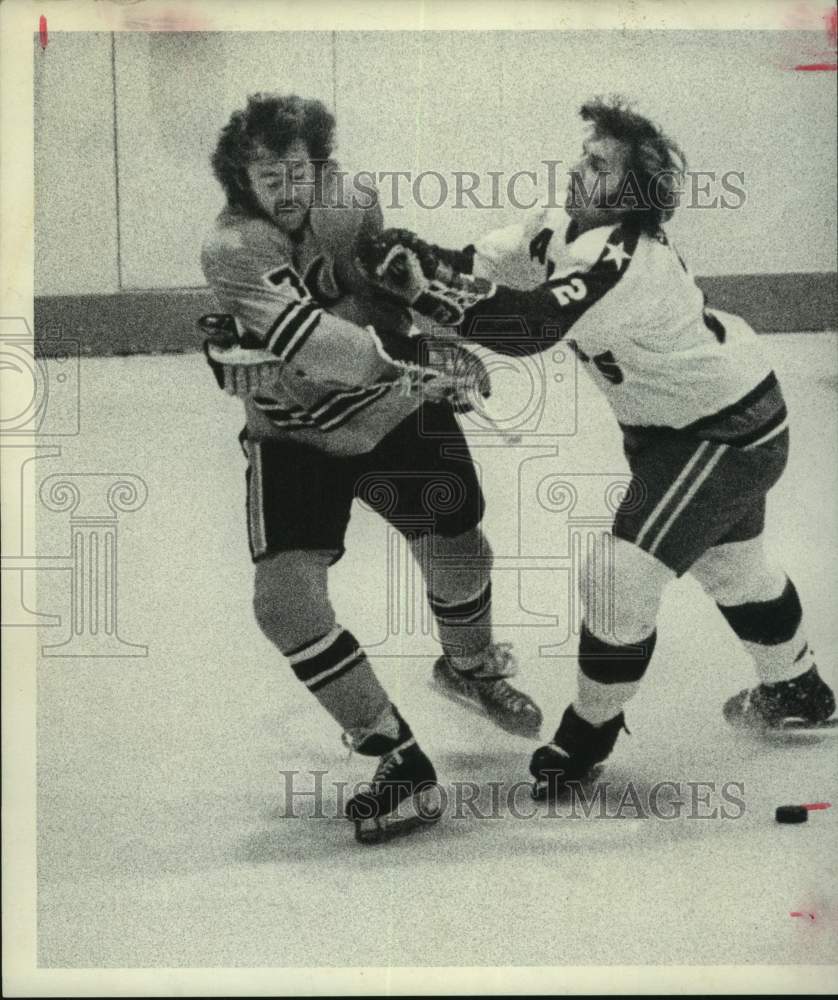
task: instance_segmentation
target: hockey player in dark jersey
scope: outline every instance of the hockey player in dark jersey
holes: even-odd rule
[[[322,103],[293,96],[257,93],[223,128],[212,162],[228,202],[204,241],[201,266],[223,312],[204,319],[207,356],[221,388],[243,399],[248,422],[241,438],[247,457],[247,501],[250,547],[255,566],[255,614],[262,631],[288,660],[295,674],[344,731],[344,741],[359,753],[381,758],[370,787],[347,803],[359,840],[371,840],[439,815],[433,804],[435,769],[377,679],[353,632],[337,622],[328,594],[328,569],[341,557],[353,497],[360,496],[405,535],[421,566],[444,652],[434,666],[434,683],[444,695],[485,715],[505,730],[533,737],[542,718],[533,701],[508,682],[516,667],[509,644],[493,642],[491,622],[490,546],[480,527],[485,501],[452,405],[468,406],[468,386],[482,375],[473,355],[456,348],[455,364],[424,365],[409,308],[380,294],[355,267],[351,247],[358,232],[383,228],[378,205],[341,189],[341,174],[331,157],[335,120]]]
[[[734,725],[768,729],[791,725],[825,725],[836,708],[833,692],[819,675],[803,628],[801,604],[795,586],[766,550],[763,535],[766,494],[786,468],[789,440],[786,406],[757,335],[740,317],[706,308],[703,295],[661,226],[675,211],[678,179],[687,165],[678,146],[650,122],[619,102],[595,100],[580,109],[590,129],[579,163],[573,168],[564,212],[543,209],[516,226],[490,234],[463,252],[442,250],[405,231],[392,230],[364,243],[359,256],[366,271],[381,287],[426,310],[441,324],[460,323],[460,333],[500,352],[542,351],[563,337],[606,396],[622,429],[633,482],[614,519],[614,577],[607,582],[590,566],[581,581],[584,616],[580,643],[577,697],[566,709],[552,742],[535,751],[530,767],[538,797],[559,791],[566,782],[584,778],[610,754],[624,725],[623,707],[636,692],[655,649],[658,608],[663,591],[672,580],[689,571],[700,581],[753,659],[760,684],[733,697],[724,706],[724,716]],[[614,619],[589,612],[609,606]]]

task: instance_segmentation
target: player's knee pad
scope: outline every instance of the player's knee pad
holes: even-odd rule
[[[335,626],[335,615],[328,596],[328,567],[330,559],[327,553],[316,550],[283,551],[256,564],[253,608],[258,625],[267,638],[285,654],[326,635]]]
[[[586,556],[580,569],[579,585],[586,620],[596,634],[616,637],[617,642],[635,643],[654,630],[663,589],[674,577],[674,573],[656,559],[635,545],[622,539],[609,535],[603,538],[602,545],[597,551]]]
[[[718,604],[719,609],[735,633],[741,640],[765,646],[773,646],[788,642],[793,639],[802,622],[802,608],[797,590],[791,580],[787,579],[786,584],[780,596],[770,600],[728,605]]]
[[[601,684],[637,683],[644,676],[655,648],[657,633],[653,631],[637,643],[630,645],[613,645],[598,638],[583,624],[579,647],[579,667],[584,677]]]

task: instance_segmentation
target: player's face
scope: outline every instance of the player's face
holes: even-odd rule
[[[253,193],[261,209],[285,232],[293,232],[299,229],[303,224],[314,196],[315,170],[305,143],[297,139],[286,150],[282,157],[260,146],[253,160],[248,166],[247,171]]]
[[[565,210],[583,228],[614,224],[620,211],[615,206],[615,200],[622,184],[626,163],[626,153],[624,145],[617,139],[592,133],[583,143],[581,159],[570,169],[570,181],[565,202]]]

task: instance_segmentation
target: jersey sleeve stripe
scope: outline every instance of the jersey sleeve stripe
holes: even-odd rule
[[[322,430],[333,430],[343,425],[360,412],[371,405],[392,388],[392,384],[388,383],[373,387],[365,392],[363,396],[353,401],[347,400],[342,402],[340,406],[333,409],[332,413],[326,418],[321,417],[316,421]]]
[[[287,304],[283,310],[278,315],[267,331],[265,337],[266,343],[270,346],[277,332],[281,330],[286,320],[299,309],[301,303],[295,301]]]
[[[290,417],[288,416],[301,417],[307,413],[301,406],[284,406],[278,402],[273,400],[266,400],[262,398],[255,398],[254,402],[258,409],[269,416],[274,415],[279,415],[283,417]]]
[[[319,324],[322,313],[318,310],[316,314],[309,317],[301,328],[297,331],[280,356],[286,362],[290,361],[304,345]]]
[[[304,427],[317,428],[323,431],[332,431],[343,425],[360,412],[375,402],[392,389],[394,383],[383,383],[374,386],[351,389],[330,394],[328,400],[312,410],[306,410],[298,406],[285,407],[281,404],[266,398],[255,398],[254,402],[257,407],[275,426],[283,428],[296,427]]]
[[[284,429],[310,427],[315,426],[314,422],[310,415],[299,407],[285,408],[278,404],[267,404],[255,401],[257,408],[263,413],[273,426]]]
[[[323,311],[312,302],[293,303],[291,310],[284,310],[274,325],[268,344],[268,350],[287,362],[298,352],[318,324]]]
[[[310,412],[318,418],[328,415],[329,411],[337,407],[338,409],[346,401],[353,401],[357,398],[371,391],[371,386],[361,386],[352,389],[334,390],[321,399],[317,406]]]

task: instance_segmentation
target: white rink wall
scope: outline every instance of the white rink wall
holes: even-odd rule
[[[276,90],[320,98],[337,112],[339,155],[352,170],[440,171],[453,186],[453,171],[489,171],[544,170],[543,160],[573,161],[581,134],[576,109],[590,95],[617,91],[633,99],[680,141],[694,170],[743,173],[747,200],[741,210],[685,210],[670,230],[698,275],[829,272],[836,268],[836,97],[833,74],[793,72],[793,66],[824,47],[823,35],[813,32],[475,32],[461,33],[351,32],[295,33],[51,33],[48,55],[35,48],[36,295],[82,294],[204,285],[197,258],[202,234],[223,200],[207,163],[219,129],[251,91]],[[401,209],[386,212],[389,224],[409,225],[442,244],[461,245],[515,215],[515,209],[453,209],[453,195],[439,210],[416,208],[407,192]],[[428,178],[419,196],[431,205],[438,197],[438,183]],[[522,200],[529,199],[531,188],[524,178],[517,189]]]

